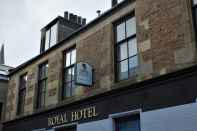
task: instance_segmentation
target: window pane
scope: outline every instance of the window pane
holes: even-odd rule
[[[126,27],[127,37],[131,36],[135,34],[136,34],[136,21],[135,17],[134,17],[130,18],[130,19],[126,21]]]
[[[67,97],[67,93],[66,84],[64,84],[63,93],[63,99]]]
[[[193,4],[196,5],[197,4],[197,0],[193,0]]]
[[[128,77],[128,60],[124,60],[126,61],[121,61],[123,62],[119,63],[118,68],[118,76],[119,80],[127,79]]]
[[[136,38],[134,39],[133,39],[128,42],[129,50],[129,57],[133,56],[137,54],[137,42]]]
[[[23,90],[21,93],[21,111],[23,112],[24,111],[25,99],[26,90]]]
[[[119,3],[123,1],[125,0],[118,0],[118,4]]]
[[[76,131],[76,127],[61,127],[63,128],[59,128],[54,131]]]
[[[45,131],[56,131],[53,129],[48,129]]]
[[[128,58],[127,48],[127,44],[125,41],[125,43],[118,45],[118,61],[121,61],[127,58]]]
[[[138,58],[139,57],[135,56],[129,59],[129,74],[132,75],[133,75],[133,74],[135,71],[135,69],[138,65]]]
[[[71,69],[67,69],[65,73],[66,73],[65,76],[66,82],[70,82],[72,79],[72,69],[70,68]]]
[[[45,105],[45,93],[41,93],[41,96],[40,99],[41,97],[40,101],[40,105],[41,107]]]
[[[46,33],[45,40],[45,49],[46,51],[49,47],[50,34],[50,30],[49,29]]]
[[[140,121],[138,120],[134,120],[130,119],[132,120],[125,120],[118,123],[116,124],[118,124],[117,127],[118,129],[116,130],[121,131],[140,131]]]
[[[40,81],[43,77],[44,79],[43,66],[40,66],[39,69],[39,79]]]
[[[20,77],[20,88],[19,86],[20,89],[28,87],[27,86],[27,75],[24,75]]]
[[[24,112],[25,99],[26,91],[24,88],[23,90],[19,90],[19,95],[18,108],[18,114],[20,114]]]
[[[66,67],[67,67],[71,65],[70,60],[71,62],[70,58],[71,60],[71,53],[69,51],[66,55]]]
[[[123,23],[117,26],[117,42],[118,42],[125,39],[126,35],[125,34],[125,23]]]
[[[72,96],[76,95],[75,94],[75,92],[76,86],[74,81],[72,81]]]
[[[46,78],[48,74],[48,62],[47,64],[43,64],[40,68],[40,80]]]
[[[25,100],[26,90],[24,88],[21,92],[21,98],[23,102]]]
[[[55,24],[55,25],[51,27],[51,36],[50,43],[50,47],[54,46],[57,42],[57,24]]]
[[[20,94],[19,98],[20,96],[18,106],[18,114],[19,114],[23,113],[23,109],[24,103],[22,99],[22,96]]]
[[[65,89],[66,93],[65,91],[66,97],[70,97],[71,95],[71,89],[72,83],[70,82],[65,85],[66,91]]]
[[[39,84],[39,93],[44,92],[45,91],[46,83],[45,81],[41,81]]]
[[[72,69],[72,82],[74,80],[75,68],[74,66]]]
[[[38,96],[39,94],[38,99],[38,106],[39,108],[44,106],[45,102],[45,94],[43,93],[39,93]]]
[[[48,75],[48,70],[49,66],[48,63],[44,65],[45,77],[49,76]]]
[[[46,92],[48,85],[48,80],[46,78],[45,83],[45,88],[44,86]]]
[[[74,49],[71,53],[71,64],[77,63],[76,62],[76,49]]]
[[[27,82],[27,75],[23,75],[22,78],[22,83],[26,84]]]
[[[194,18],[195,16],[194,20],[195,18],[195,23],[194,23],[197,27],[197,8],[195,8],[194,11]]]

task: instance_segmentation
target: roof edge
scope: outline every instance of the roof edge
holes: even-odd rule
[[[104,19],[108,16],[111,16],[112,15],[129,4],[130,3],[134,2],[136,0],[127,0],[123,1],[115,6],[106,11],[100,16],[94,19],[90,22],[77,30],[61,41],[59,42],[55,45],[46,51],[41,54],[38,55],[34,57],[28,61],[20,65],[14,69],[9,73],[9,77],[10,76],[14,74],[20,70],[34,62],[40,58],[46,55],[52,51],[60,47],[64,44],[64,42],[68,41],[79,34],[82,33],[88,29]],[[54,21],[58,18],[60,17],[60,16],[53,20]]]

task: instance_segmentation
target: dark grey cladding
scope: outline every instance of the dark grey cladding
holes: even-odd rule
[[[44,27],[41,31],[41,38],[40,53],[42,53],[46,51],[45,48],[46,32],[46,31],[51,29],[53,25],[54,26],[55,24],[59,25],[57,26],[58,30],[57,28],[58,33],[57,37],[57,41],[56,41],[57,43],[61,41],[66,38],[74,32],[85,25],[86,25],[86,19],[72,13],[70,13],[67,11],[64,12],[64,17],[59,16],[48,24],[48,25]],[[0,56],[0,63],[2,59]]]

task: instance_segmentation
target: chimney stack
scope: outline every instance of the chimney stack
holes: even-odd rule
[[[112,3],[112,7],[113,7],[118,4],[118,0],[112,0],[111,3]]]
[[[65,10],[64,15],[65,20],[66,20],[72,23],[82,26],[86,24],[86,19],[81,17],[81,16],[76,15],[72,13],[70,13],[66,11]]]
[[[82,17],[80,16],[78,16],[78,21],[77,19],[78,24],[80,24],[81,26],[82,22]]]
[[[4,49],[4,44],[2,44],[0,52],[0,65],[4,65],[5,64],[5,60]]]
[[[86,19],[84,17],[82,20],[82,25],[85,25],[86,23]]]
[[[75,17],[73,13],[70,13],[69,16],[69,21],[75,23]]]
[[[69,20],[69,14],[66,10],[64,13],[64,18],[67,20]]]

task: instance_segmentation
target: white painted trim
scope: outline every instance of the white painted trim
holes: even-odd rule
[[[65,124],[58,126],[52,128],[52,129],[56,129],[64,127],[68,127],[77,126],[78,125],[77,121],[76,123],[71,123]]]
[[[31,131],[45,131],[47,129],[43,128],[41,129],[36,129]]]
[[[116,118],[123,117],[131,115],[139,114],[141,117],[142,110],[141,109],[137,109],[137,110],[128,111],[119,113],[111,114],[110,113],[109,118],[113,118],[112,119]]]
[[[140,109],[136,109],[138,110],[135,110],[123,112],[112,114],[109,115],[109,119],[111,119],[112,123],[112,130],[115,131],[115,123],[114,119],[117,118],[119,118],[133,115],[139,114],[140,116],[140,124],[141,122],[141,118],[142,110]]]

